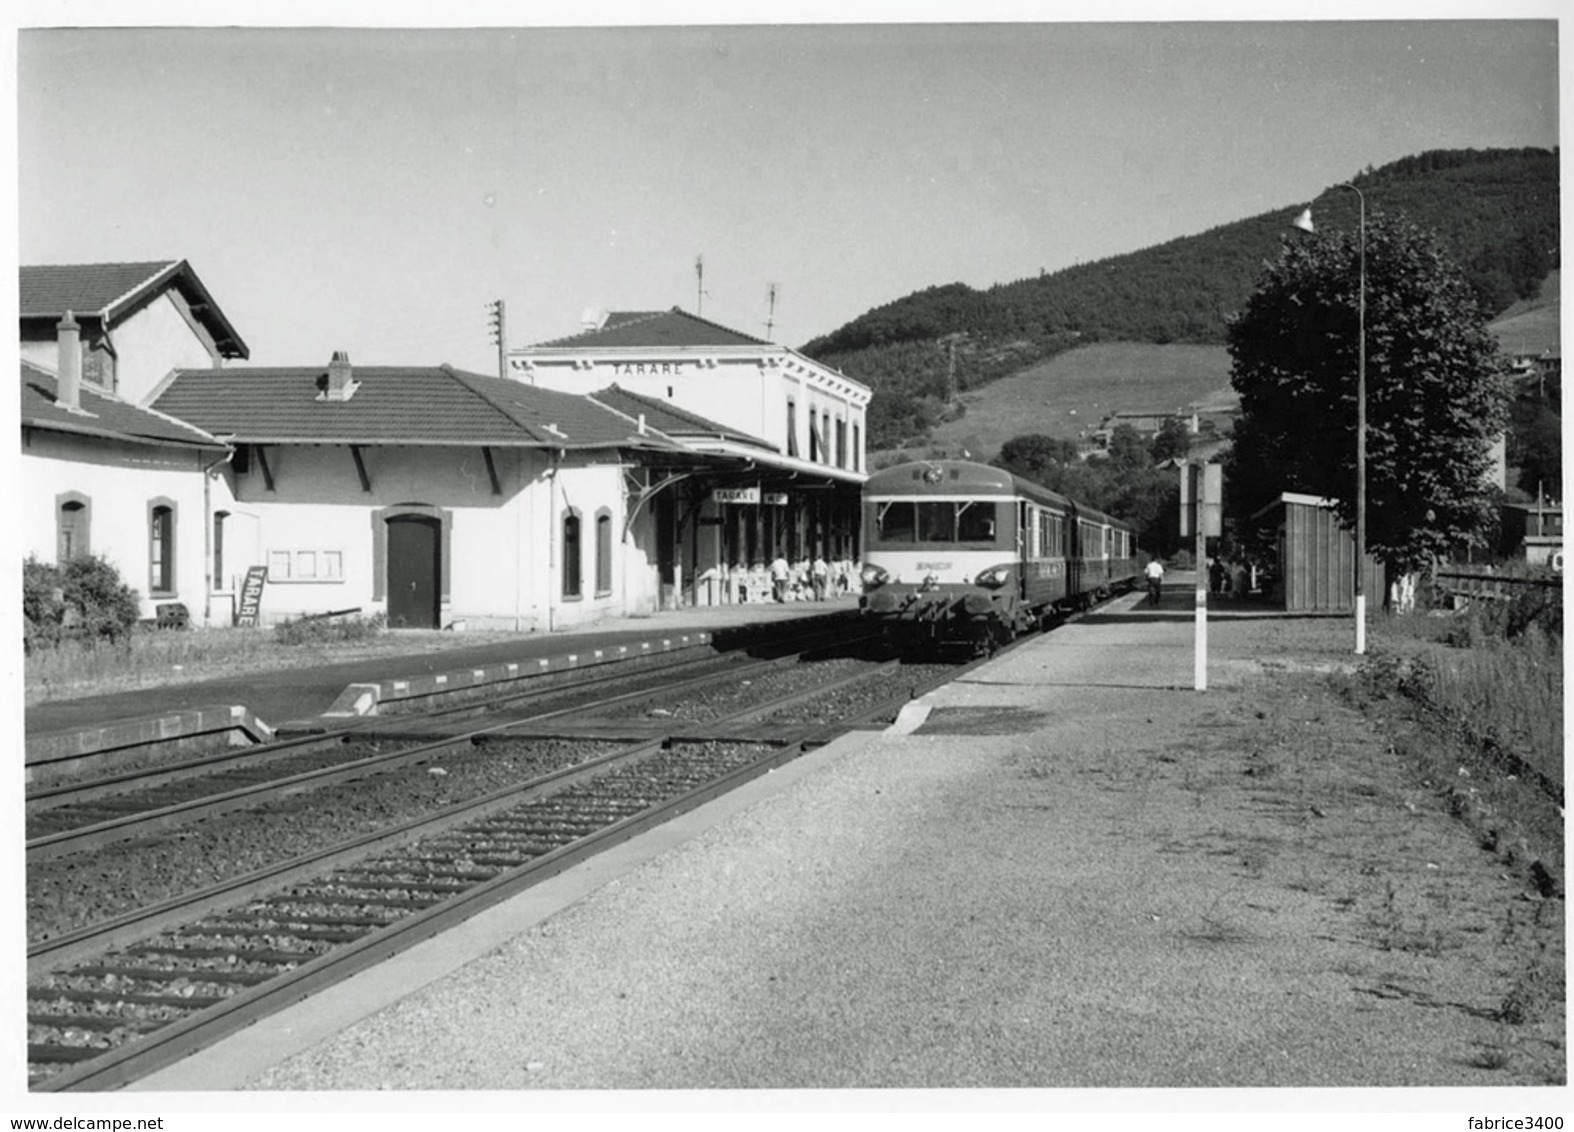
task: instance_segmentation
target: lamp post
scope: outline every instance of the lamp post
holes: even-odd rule
[[[1365,586],[1366,530],[1366,492],[1367,486],[1366,463],[1366,348],[1365,325],[1366,284],[1365,263],[1365,217],[1364,194],[1351,183],[1342,183],[1333,187],[1349,189],[1357,195],[1359,204],[1358,356],[1356,465],[1357,485],[1354,578],[1355,635],[1354,654],[1363,656],[1366,651],[1366,603]],[[1314,232],[1311,216],[1311,208],[1307,208],[1292,222],[1294,226],[1308,232]]]

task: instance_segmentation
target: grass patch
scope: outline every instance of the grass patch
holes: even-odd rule
[[[1422,784],[1445,795],[1452,813],[1471,824],[1484,846],[1524,869],[1543,897],[1561,891],[1564,869],[1563,645],[1559,617],[1514,622],[1500,609],[1455,616],[1413,616],[1378,618],[1373,654],[1357,673],[1342,680],[1344,694],[1383,729],[1395,749],[1416,767]]]
[[[54,647],[35,650],[24,658],[25,701],[29,704],[82,695],[149,687],[329,659],[336,649],[370,644],[385,635],[381,615],[370,617],[301,619],[283,622],[272,629],[217,627],[197,627],[185,630],[159,630],[141,625],[120,641],[64,640]]]

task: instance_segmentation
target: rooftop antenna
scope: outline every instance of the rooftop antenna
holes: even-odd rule
[[[771,341],[774,319],[774,309],[778,292],[778,285],[774,283],[768,283],[768,316],[766,322],[766,340]]]
[[[703,286],[703,256],[701,255],[695,258],[695,268],[697,283],[696,316],[702,315],[703,299],[705,292]]]

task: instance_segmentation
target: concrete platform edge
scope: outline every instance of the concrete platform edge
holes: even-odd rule
[[[487,687],[549,673],[629,660],[644,655],[652,655],[712,644],[713,633],[695,632],[634,644],[592,649],[543,658],[371,683],[358,683],[347,686],[323,717],[352,717],[378,714],[381,707],[431,696]]]
[[[265,742],[272,738],[273,729],[243,705],[220,705],[202,707],[138,719],[125,720],[92,728],[27,736],[25,745],[29,782],[32,777],[32,764],[49,763],[54,769],[69,770],[76,761],[106,756],[120,749],[231,733],[230,742],[235,745]]]

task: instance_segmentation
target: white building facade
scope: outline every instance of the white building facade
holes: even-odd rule
[[[673,603],[698,604],[752,598],[760,592],[759,574],[777,555],[786,558],[799,578],[815,557],[824,557],[850,586],[855,577],[860,543],[859,491],[865,478],[867,387],[788,348],[744,335],[676,309],[668,311],[596,314],[578,335],[508,352],[507,374],[526,385],[589,396],[649,423],[693,451],[718,461],[670,484],[659,535],[673,545],[672,564],[662,563],[662,580]]]
[[[28,267],[20,268],[21,554],[41,562],[58,563],[81,554],[103,557],[138,594],[141,617],[151,620],[178,606],[192,622],[205,620],[209,588],[208,517],[214,508],[227,506],[227,488],[215,471],[227,454],[227,446],[208,432],[145,407],[142,397],[172,366],[186,361],[217,367],[248,352],[187,263],[172,262]]]

